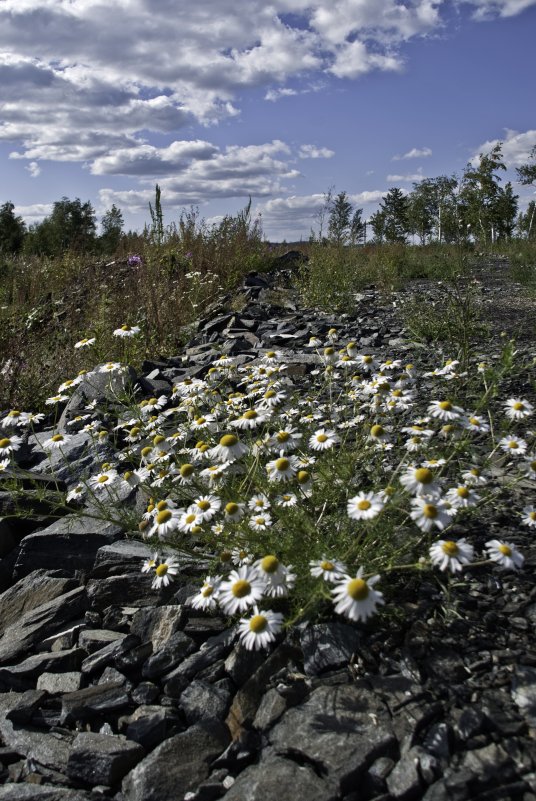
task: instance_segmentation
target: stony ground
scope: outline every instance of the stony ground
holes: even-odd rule
[[[37,502],[25,522],[9,519],[11,499],[3,492],[0,533],[0,801],[88,801],[97,797],[126,801],[287,801],[388,801],[412,799],[431,801],[534,801],[536,797],[536,581],[536,544],[528,529],[514,533],[526,560],[521,572],[476,567],[447,602],[437,582],[409,583],[400,599],[401,612],[357,627],[338,621],[299,626],[266,655],[244,651],[225,619],[203,615],[184,604],[207,569],[203,559],[184,558],[177,583],[154,593],[150,578],[140,574],[140,563],[152,552],[144,543],[125,538],[121,527],[71,515],[52,523]],[[377,354],[414,353],[396,305],[372,287],[359,294],[354,314],[341,318],[301,309],[288,271],[276,277],[248,276],[241,291],[241,311],[236,312],[236,297],[228,297],[206,315],[183,358],[145,364],[141,375],[132,377],[147,395],[170,390],[171,382],[184,375],[204,375],[217,343],[243,361],[254,359],[259,346],[284,349],[294,379],[305,381],[316,360],[296,350],[313,334],[324,335],[331,325]],[[501,344],[501,331],[519,336],[521,350],[534,348],[534,302],[509,280],[506,265],[494,260],[472,275],[490,333],[484,348],[490,356]],[[26,444],[19,463],[41,482],[62,481],[107,457],[91,449],[81,433],[70,451],[68,470],[59,462],[51,467],[36,438]],[[477,547],[493,536],[507,536],[512,524],[507,510],[470,535]],[[62,426],[88,401],[81,390],[64,411]],[[442,288],[416,285],[407,290],[441,297]],[[429,352],[420,347],[415,358],[421,360]],[[435,345],[429,360],[440,356]]]

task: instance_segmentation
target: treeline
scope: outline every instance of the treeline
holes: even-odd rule
[[[359,244],[372,241],[376,243],[406,243],[411,239],[423,245],[436,242],[449,244],[464,241],[484,247],[516,237],[536,240],[535,202],[531,200],[525,213],[518,213],[518,199],[509,180],[503,187],[500,173],[506,170],[502,154],[502,144],[498,143],[488,154],[481,154],[476,165],[468,164],[460,180],[454,176],[427,178],[413,184],[413,190],[407,194],[397,187],[391,188],[384,197],[378,209],[367,222],[363,218],[363,209],[354,209],[345,190],[335,195],[330,190],[326,195],[325,203],[317,216],[318,230],[311,234],[311,241],[334,243],[338,245]],[[130,239],[138,234],[124,234],[123,212],[114,205],[102,216],[98,235],[96,215],[91,203],[64,197],[53,205],[52,213],[40,222],[27,227],[22,217],[16,215],[14,204],[8,201],[0,207],[0,254],[12,254],[57,256],[67,251],[82,253],[114,254],[125,236]],[[154,207],[148,204],[152,223],[143,233],[153,242],[162,243],[166,237],[160,200],[160,190],[157,184]],[[523,185],[536,185],[536,145],[531,152],[527,163],[516,169],[518,182]],[[192,236],[193,229],[197,229],[196,214],[183,212],[178,226],[169,226],[169,233]],[[227,215],[216,233],[228,234],[229,223],[236,223],[233,217]],[[251,199],[245,215],[249,221]]]
[[[97,217],[90,201],[82,203],[79,198],[72,200],[64,196],[60,201],[54,203],[52,213],[40,222],[27,227],[22,217],[16,215],[14,204],[9,201],[0,206],[0,253],[32,255],[56,256],[66,252],[110,254],[116,251],[123,235],[124,221],[121,210],[114,205],[100,218],[101,232],[97,235]]]
[[[454,176],[440,176],[436,178],[427,178],[413,184],[413,190],[407,194],[397,187],[391,188],[384,197],[378,210],[365,223],[362,209],[354,209],[345,191],[335,195],[330,191],[326,196],[326,201],[318,216],[319,230],[311,235],[314,240],[337,244],[361,244],[368,240],[378,243],[407,243],[411,237],[423,245],[433,242],[454,243],[462,241],[472,241],[483,247],[517,237],[536,240],[535,201],[530,202],[525,213],[518,214],[518,196],[514,193],[511,181],[502,186],[500,173],[506,170],[502,154],[502,144],[498,143],[489,154],[480,154],[477,166],[468,164],[460,181]],[[536,146],[531,151],[528,163],[516,169],[518,181],[524,185],[536,184]]]

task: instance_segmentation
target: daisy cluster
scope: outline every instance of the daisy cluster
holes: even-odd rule
[[[115,445],[115,459],[68,491],[67,503],[95,497],[113,504],[125,487],[135,487],[147,506],[139,524],[140,535],[158,549],[165,545],[214,555],[214,568],[190,603],[194,608],[238,616],[240,637],[247,649],[267,646],[287,621],[331,610],[355,622],[368,620],[385,601],[377,586],[381,574],[428,567],[456,575],[469,565],[488,563],[506,569],[519,569],[524,561],[515,543],[489,537],[480,559],[465,535],[471,519],[488,520],[500,493],[510,492],[512,523],[536,529],[536,507],[520,499],[536,478],[536,436],[529,427],[535,408],[525,396],[496,401],[499,375],[476,364],[462,372],[457,360],[449,360],[421,374],[414,364],[361,351],[355,342],[340,343],[335,328],[323,339],[312,337],[307,347],[317,352],[317,368],[300,383],[278,350],[266,350],[245,366],[225,354],[213,361],[204,379],[187,377],[177,380],[171,392],[120,408],[116,426],[109,425],[93,405],[75,421],[85,430]],[[14,409],[1,420],[0,461],[5,467],[23,441],[19,433],[38,420]],[[181,567],[177,559],[157,553],[142,568],[154,576],[154,589],[166,586]],[[57,432],[43,444],[44,450],[62,449],[70,434]],[[53,401],[67,398],[79,379],[63,383]],[[123,368],[112,362],[101,369],[112,374]],[[114,332],[118,337],[135,335],[124,327]]]

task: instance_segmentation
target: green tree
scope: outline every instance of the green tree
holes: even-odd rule
[[[157,244],[162,244],[164,239],[164,232],[163,211],[161,203],[161,191],[159,185],[156,183],[155,190],[155,202],[154,206],[149,202],[149,210],[151,218],[150,238]]]
[[[482,245],[511,235],[517,210],[517,197],[513,193],[511,183],[507,184],[503,190],[500,186],[500,178],[497,172],[507,170],[502,157],[502,143],[497,143],[489,154],[479,154],[479,165],[468,164],[464,173],[460,193],[462,219],[466,226],[470,225],[474,237]]]
[[[360,244],[364,242],[366,233],[366,223],[362,220],[363,209],[359,208],[354,211],[350,226],[350,241],[352,245]]]
[[[536,225],[533,224],[536,210],[536,201],[533,200],[529,202],[526,212],[519,215],[517,222],[517,228],[520,235],[525,237],[531,241],[536,240]]]
[[[15,205],[12,202],[8,201],[0,207],[0,253],[15,254],[21,250],[26,232],[26,226],[23,218],[14,214]]]
[[[430,178],[413,184],[414,188],[408,198],[408,220],[410,232],[418,235],[422,245],[431,240],[434,235],[439,242],[446,241],[453,241],[457,238],[456,205],[456,198],[454,193],[457,186],[456,177],[440,176],[435,178]]]
[[[111,208],[107,210],[101,219],[101,225],[102,231],[100,239],[104,252],[109,253],[113,253],[117,248],[121,239],[124,223],[123,215],[120,209],[113,204]]]
[[[375,242],[380,244],[384,241],[385,237],[385,230],[386,220],[384,212],[382,210],[378,210],[372,214],[369,221],[372,228],[373,233]]]
[[[88,252],[94,249],[96,238],[96,219],[94,209],[89,201],[82,203],[79,198],[72,200],[64,196],[60,201],[54,203],[51,215],[38,224],[30,227],[29,234],[25,243],[26,252],[55,256],[69,250],[80,252]]]
[[[351,221],[353,208],[349,200],[346,192],[342,191],[331,199],[329,210],[328,231],[328,237],[331,242],[339,246],[347,243],[350,237]]]
[[[530,162],[516,169],[519,182],[523,185],[536,185],[536,144],[532,149],[529,155]],[[527,225],[523,228],[528,239],[532,238],[536,205],[533,200],[529,204],[531,212],[528,218]]]
[[[384,216],[384,230],[383,235],[386,242],[393,243],[397,242],[406,243],[407,237],[409,230],[409,202],[407,197],[403,194],[401,189],[395,187],[390,189],[383,199],[379,209]]]

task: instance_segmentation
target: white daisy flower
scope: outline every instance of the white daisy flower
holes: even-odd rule
[[[384,506],[384,502],[381,496],[372,492],[360,492],[355,496],[347,501],[347,513],[350,518],[354,520],[365,520],[374,518],[381,512]]]
[[[262,397],[261,402],[261,406],[270,409],[275,409],[280,406],[287,398],[287,394],[285,391],[277,389],[272,387],[267,389]]]
[[[57,433],[43,442],[42,446],[44,450],[60,450],[63,446],[67,445],[72,438],[72,435],[66,435],[59,433]]]
[[[0,438],[0,457],[4,457],[10,454],[19,449],[22,443],[22,437],[14,435],[9,436]]]
[[[273,482],[280,481],[290,481],[294,476],[297,473],[299,465],[297,457],[293,455],[289,455],[287,456],[281,456],[278,458],[267,463],[266,468],[268,474],[269,480]]]
[[[254,563],[254,567],[265,584],[265,588],[264,592],[267,597],[286,597],[289,591],[293,586],[296,578],[295,574],[291,572],[291,566],[284,566],[277,557],[271,554],[266,556]]]
[[[9,459],[0,459],[0,473],[4,472],[9,468],[11,464]]]
[[[248,447],[240,441],[237,435],[233,434],[225,434],[219,439],[219,444],[210,450],[210,458],[218,462],[233,462],[239,459],[248,452]]]
[[[284,617],[281,613],[277,613],[270,610],[260,612],[255,605],[253,611],[254,614],[249,618],[242,618],[239,623],[238,630],[240,638],[240,642],[247,650],[256,650],[265,648],[274,641],[277,634],[281,631],[283,623]]]
[[[530,527],[536,527],[536,509],[533,505],[529,505],[523,508],[522,514],[523,516],[521,523]]]
[[[529,457],[529,461],[526,462],[525,469],[526,475],[530,478],[536,479],[536,456],[531,456],[533,457]]]
[[[267,496],[261,493],[262,494],[256,494],[251,497],[248,502],[248,508],[253,511],[259,512],[262,510],[268,510],[271,504]]]
[[[52,396],[45,400],[45,405],[54,405],[69,400],[69,396],[62,394],[58,395]]]
[[[426,412],[431,416],[440,420],[448,421],[458,419],[463,413],[463,408],[456,406],[449,400],[442,400],[444,401],[435,400],[430,403]]]
[[[271,449],[278,451],[281,454],[294,450],[299,444],[302,437],[301,433],[291,426],[284,427],[271,436],[268,443]]]
[[[118,474],[115,468],[101,472],[95,476],[89,478],[88,483],[89,488],[94,491],[101,492],[114,484],[118,479]]]
[[[187,603],[194,608],[206,611],[214,610],[217,605],[217,598],[220,585],[222,580],[222,576],[207,576],[204,581],[203,585],[197,594],[189,598]]]
[[[264,513],[262,514],[258,514],[253,516],[249,519],[248,524],[251,529],[255,531],[263,531],[272,526],[272,519],[268,513]]]
[[[244,513],[244,504],[238,503],[233,501],[229,501],[224,507],[225,521],[236,522],[241,519]]]
[[[164,587],[171,583],[172,578],[178,573],[178,562],[172,557],[165,560],[155,568],[155,577],[151,586],[154,589],[158,589],[163,586]]]
[[[75,349],[79,349],[87,347],[89,347],[95,343],[96,339],[95,337],[91,338],[84,338],[76,343],[75,343],[74,347]]]
[[[340,440],[339,436],[333,430],[322,428],[316,431],[309,439],[309,446],[314,450],[320,451],[333,448]]]
[[[480,499],[480,495],[479,497],[470,486],[463,485],[449,489],[444,497],[452,506],[454,508],[458,509],[475,507]]]
[[[190,533],[195,533],[200,529],[203,522],[203,518],[200,512],[194,512],[191,506],[189,509],[183,512],[179,517],[177,527],[181,532]]]
[[[122,364],[113,362],[109,362],[100,366],[98,371],[101,373],[112,373],[122,371],[123,369]]]
[[[114,336],[122,338],[127,338],[132,337],[140,333],[140,326],[130,326],[125,324],[119,328],[114,330],[113,333]]]
[[[490,428],[489,424],[482,416],[478,415],[473,415],[466,418],[463,422],[464,427],[468,430],[480,433],[485,433],[489,432]]]
[[[230,425],[243,430],[254,429],[263,425],[268,420],[270,415],[266,410],[248,409],[237,419],[230,422]]]
[[[466,470],[461,473],[461,477],[464,481],[466,485],[479,486],[485,486],[488,482],[488,478],[484,475],[480,469],[476,467],[473,467]]]
[[[377,362],[374,356],[369,354],[359,354],[356,356],[358,364],[361,368],[367,372],[373,371],[377,366]]]
[[[258,603],[262,598],[264,593],[265,585],[255,569],[249,565],[244,565],[230,572],[228,579],[221,582],[219,596],[218,600],[225,614],[230,615],[245,611],[248,608]]]
[[[499,541],[495,539],[486,542],[486,549],[488,553],[488,558],[504,568],[511,569],[521,568],[525,558],[518,552],[514,544]]]
[[[86,491],[86,487],[82,484],[78,484],[68,492],[66,498],[66,502],[69,503],[76,500],[82,499]]]
[[[153,569],[155,569],[158,563],[159,559],[158,553],[156,551],[151,559],[150,557],[144,561],[141,570],[144,573],[150,572]]]
[[[344,577],[347,573],[347,568],[341,561],[330,559],[324,556],[319,560],[313,560],[309,562],[310,570],[310,574],[316,578],[321,578],[328,582],[335,582]]]
[[[360,567],[355,578],[346,575],[336,581],[332,594],[336,613],[343,615],[353,621],[364,621],[376,612],[376,607],[384,602],[382,593],[372,589],[380,578],[379,574],[366,580],[362,578],[364,570]]]
[[[501,439],[498,444],[501,450],[514,456],[523,456],[526,452],[528,446],[526,440],[512,436],[506,436]]]
[[[10,410],[2,420],[1,419],[0,426],[3,428],[11,428],[19,426],[21,423],[21,418],[24,419],[24,414],[18,410]]]
[[[533,405],[526,400],[517,398],[511,398],[506,401],[504,405],[506,410],[505,413],[508,418],[512,420],[522,420],[532,415],[534,409]]]
[[[433,471],[428,467],[422,467],[410,466],[400,477],[400,481],[406,490],[416,495],[424,495],[432,497],[436,497],[440,492],[440,488],[438,483],[435,479]]]
[[[454,573],[462,570],[463,566],[468,564],[472,561],[474,553],[474,548],[463,538],[455,542],[451,540],[441,540],[432,545],[429,550],[430,557],[432,564],[438,566],[440,570],[444,571],[449,570]]]
[[[421,530],[427,532],[431,531],[434,526],[442,530],[451,522],[451,518],[441,502],[436,502],[432,499],[423,497],[418,497],[411,500],[412,509],[410,516]]]
[[[288,508],[296,506],[298,502],[297,496],[293,493],[287,493],[278,496],[275,502],[277,506],[284,508]]]
[[[192,503],[188,509],[188,511],[194,512],[201,515],[203,521],[210,521],[217,513],[221,507],[221,499],[217,496],[211,494],[205,495],[198,498]]]
[[[320,338],[316,336],[311,336],[309,340],[306,344],[305,347],[312,348],[317,348],[321,346],[322,342]]]
[[[157,504],[153,521],[153,525],[148,534],[149,537],[154,536],[164,539],[179,527],[179,515],[178,511],[168,507],[167,505],[159,509]]]

